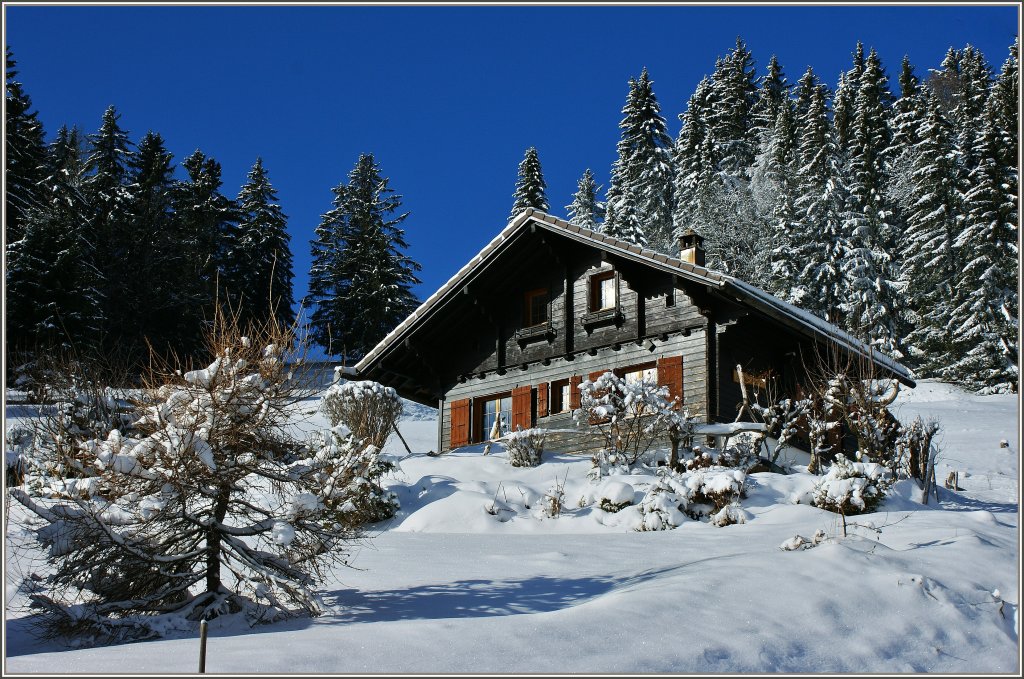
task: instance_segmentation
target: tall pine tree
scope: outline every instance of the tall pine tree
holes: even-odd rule
[[[94,244],[93,257],[99,278],[98,284],[103,307],[104,326],[101,335],[102,344],[108,353],[124,356],[128,360],[143,358],[133,354],[136,348],[123,343],[122,333],[131,325],[131,309],[127,308],[122,280],[137,275],[138,270],[130,260],[131,251],[135,246],[135,234],[131,233],[127,210],[130,197],[127,187],[130,161],[133,155],[128,135],[120,126],[119,115],[111,105],[104,112],[99,130],[88,137],[87,175],[83,183],[83,190],[90,206],[90,240]]]
[[[177,292],[183,300],[191,300],[182,320],[182,334],[180,340],[183,352],[190,353],[205,334],[205,323],[213,318],[219,290],[227,281],[223,280],[228,233],[237,220],[234,202],[221,193],[221,165],[197,149],[183,161],[182,166],[186,171],[187,179],[177,181],[172,188],[171,195],[174,217],[174,231],[182,259],[182,288]]]
[[[989,94],[975,146],[979,162],[968,177],[965,226],[955,242],[960,268],[956,289],[953,335],[956,362],[945,372],[947,377],[987,391],[1019,391],[1019,281],[1016,274],[1019,261],[1019,196],[1017,192],[1019,173],[1016,157],[1006,158],[1007,138],[1016,136],[1016,127],[1003,127],[1016,122],[1007,112],[1005,96],[1017,89],[1018,71],[1015,45],[1010,58]]]
[[[9,47],[6,52],[5,129],[5,160],[4,187],[6,207],[5,224],[5,243],[10,246],[22,238],[26,211],[43,205],[45,197],[41,195],[40,188],[46,175],[46,150],[43,127],[37,117],[37,112],[30,110],[32,106],[31,99],[24,91],[21,83],[17,79],[16,65]]]
[[[886,76],[876,52],[873,48],[866,59],[854,102],[854,118],[849,143],[850,232],[851,245],[846,264],[849,297],[843,305],[848,329],[894,357],[903,357],[902,339],[905,328],[905,304],[898,278],[898,263],[894,252],[899,231],[898,225],[894,224],[892,207],[885,194],[887,176],[885,164],[891,141],[891,131],[888,121],[888,108],[892,99]]]
[[[546,187],[538,154],[535,147],[531,147],[526,150],[523,160],[519,163],[517,180],[513,197],[514,201],[510,215],[510,220],[515,218],[523,211],[529,208],[534,208],[547,213],[549,206],[545,194]]]
[[[645,242],[655,249],[669,253],[674,246],[672,235],[672,217],[674,206],[674,184],[675,168],[672,156],[672,141],[669,135],[647,71],[645,68],[638,78],[630,80],[627,101],[622,111],[624,117],[620,123],[621,136],[618,146],[618,157],[614,164],[606,204],[605,233],[639,244]]]
[[[239,221],[229,230],[225,260],[225,288],[232,307],[243,328],[252,323],[257,327],[273,321],[282,327],[291,327],[295,320],[292,280],[293,276],[292,254],[289,248],[290,236],[286,229],[287,219],[277,201],[277,196],[261,158],[257,158],[236,200]]]
[[[922,376],[936,376],[948,365],[953,348],[950,335],[954,286],[959,266],[955,258],[954,243],[959,233],[962,206],[958,189],[952,126],[944,115],[941,101],[933,93],[928,100],[927,110],[917,134],[919,141],[914,145],[910,195],[914,197],[906,212],[907,224],[902,255],[902,274],[911,308],[914,330],[907,339],[909,354],[918,364]]]
[[[849,218],[849,195],[845,180],[844,153],[839,149],[837,132],[828,118],[826,87],[813,88],[807,113],[803,119],[798,154],[802,163],[798,173],[799,195],[795,204],[797,220],[802,225],[793,238],[794,257],[799,266],[790,300],[805,309],[841,327],[845,324],[841,306],[848,295],[844,268],[847,254],[850,249]]]
[[[362,154],[348,177],[348,184],[342,183],[334,188],[333,209],[323,215],[311,245],[312,255],[309,295],[303,303],[314,307],[310,320],[312,338],[332,355],[342,355],[345,359],[359,360],[416,308],[417,301],[411,287],[419,282],[414,273],[421,267],[404,253],[408,247],[401,225],[409,213],[399,213],[402,197],[394,193],[371,154]]]

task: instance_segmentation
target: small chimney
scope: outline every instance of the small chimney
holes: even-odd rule
[[[698,266],[705,267],[706,255],[703,237],[689,228],[679,237],[680,259],[685,262],[689,262]]]

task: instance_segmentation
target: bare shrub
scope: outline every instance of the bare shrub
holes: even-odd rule
[[[358,438],[365,441],[379,449],[383,447],[394,428],[402,412],[402,402],[394,389],[372,381],[350,381],[332,385],[326,392],[322,400],[321,407],[333,427],[343,423]]]
[[[513,466],[518,467],[533,467],[539,465],[541,461],[546,434],[542,429],[533,428],[525,430],[518,430],[507,435],[503,438],[506,449],[508,462]]]
[[[929,476],[929,465],[934,465],[934,460],[937,450],[935,439],[941,427],[937,419],[931,418],[925,421],[919,416],[901,430],[896,445],[903,468],[908,475],[922,484]]]

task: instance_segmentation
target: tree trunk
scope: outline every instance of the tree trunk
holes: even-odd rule
[[[213,521],[207,529],[207,540],[206,577],[207,592],[216,594],[221,588],[221,536],[220,527],[226,515],[230,496],[230,489],[222,486],[219,490],[215,503]]]

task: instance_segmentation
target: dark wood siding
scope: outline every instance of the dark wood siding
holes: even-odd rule
[[[593,373],[597,376],[607,371],[654,362],[659,358],[679,357],[682,365],[682,392],[685,406],[694,417],[705,418],[707,413],[707,371],[704,352],[706,344],[703,330],[697,328],[688,335],[677,334],[664,341],[654,339],[655,351],[631,341],[617,351],[609,347],[597,350],[593,356],[586,353],[574,355],[572,360],[562,357],[552,358],[549,365],[531,364],[526,371],[516,368],[507,370],[504,374],[488,373],[485,378],[473,377],[454,385],[447,395],[447,403],[468,398],[475,399],[524,387],[533,387],[563,379],[570,379],[570,409],[580,408],[578,384]],[[547,417],[538,415],[534,426],[556,429],[573,426],[569,413],[551,413],[549,396]],[[449,427],[442,430],[442,449],[450,448]]]

